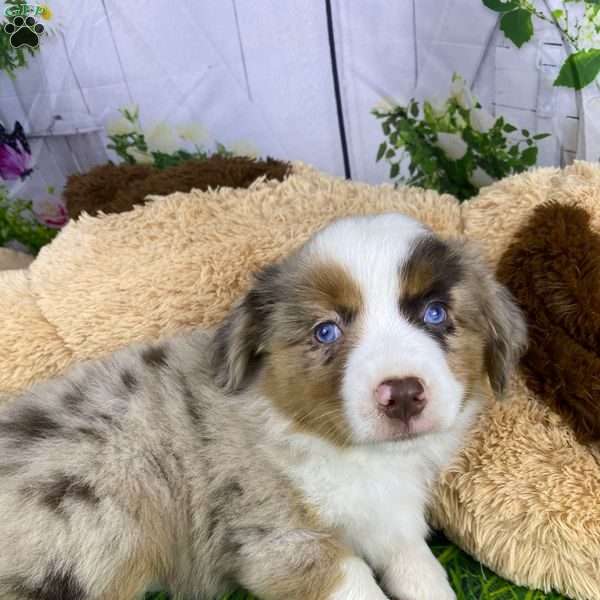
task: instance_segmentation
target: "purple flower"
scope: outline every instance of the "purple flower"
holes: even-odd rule
[[[42,223],[51,228],[58,229],[62,228],[67,223],[69,219],[67,210],[64,204],[59,200],[51,198],[47,198],[39,202],[34,202],[34,213],[37,219]]]
[[[30,167],[31,155],[30,147],[26,138],[21,124],[17,120],[12,133],[8,133],[2,124],[0,124],[0,178],[6,180],[24,179],[33,171]]]

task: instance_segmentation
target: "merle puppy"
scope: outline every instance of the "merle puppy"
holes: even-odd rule
[[[4,600],[132,600],[153,586],[161,586],[184,598],[212,598],[240,584],[264,600],[385,600],[385,592],[402,600],[452,600],[454,596],[445,574],[427,547],[424,511],[432,481],[461,445],[490,387],[500,393],[525,345],[525,326],[518,308],[475,253],[462,242],[440,240],[421,224],[399,213],[342,219],[323,229],[291,256],[257,274],[252,288],[215,331],[196,331],[152,345],[131,346],[104,359],[78,365],[62,377],[35,386],[0,408],[0,597]]]

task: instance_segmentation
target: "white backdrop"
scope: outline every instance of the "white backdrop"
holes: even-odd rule
[[[106,151],[106,126],[124,105],[138,104],[144,129],[162,121],[173,124],[201,123],[214,138],[229,146],[242,141],[255,147],[261,155],[306,161],[328,172],[371,182],[386,181],[388,166],[375,163],[376,150],[382,139],[379,124],[369,111],[385,96],[403,102],[412,97],[446,96],[453,71],[459,72],[472,86],[486,108],[533,132],[555,132],[541,143],[540,164],[563,164],[574,160],[579,146],[579,157],[598,160],[600,139],[588,133],[586,146],[574,92],[551,86],[565,53],[555,28],[536,23],[536,36],[518,51],[499,31],[496,15],[476,0],[331,0],[329,23],[326,0],[48,0],[61,25],[57,33],[43,37],[40,53],[13,80],[0,73],[0,120],[8,127],[20,120],[32,142],[35,163],[33,176],[14,185],[10,194],[33,198],[45,195],[48,185],[60,190],[67,175],[116,158]],[[332,45],[338,73],[341,106],[335,102]],[[341,136],[347,140],[346,165]]]

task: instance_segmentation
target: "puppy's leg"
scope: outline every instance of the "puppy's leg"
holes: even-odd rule
[[[5,542],[0,552],[0,598],[6,600],[135,600],[153,580],[154,573],[137,524],[117,510],[111,509],[106,500],[98,501],[88,495],[82,483],[57,479],[52,489],[45,485],[35,499],[31,493],[17,506],[11,502],[12,506],[7,503],[7,495],[0,495],[5,511],[3,517],[11,521],[0,527]]]
[[[382,584],[385,590],[399,600],[456,600],[456,596],[449,584],[446,572],[422,539],[416,539],[402,543],[383,573]]]
[[[375,582],[371,570],[364,561],[356,557],[347,557],[341,564],[342,577],[337,587],[332,590],[329,595],[323,596],[328,600],[354,600],[362,599],[375,600],[386,599],[386,596]]]
[[[0,597],[5,600],[131,600],[165,571],[156,568],[164,563],[160,541],[169,539],[161,531],[155,533],[160,512],[146,499],[154,493],[160,495],[159,485],[154,485],[142,451],[131,453],[137,462],[129,470],[122,466],[117,442],[110,441],[116,417],[106,409],[102,419],[96,419],[92,408],[75,416],[60,403],[50,404],[52,390],[44,392],[45,404],[35,396],[24,397],[0,413]],[[125,448],[136,447],[124,443]]]
[[[297,530],[293,531],[272,533],[259,542],[252,544],[246,544],[241,548],[238,581],[245,587],[264,600],[387,600],[385,595],[374,580],[371,570],[364,561],[352,555],[332,537],[314,532]]]

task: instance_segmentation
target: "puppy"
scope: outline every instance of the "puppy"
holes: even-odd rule
[[[399,214],[340,219],[318,233],[293,255],[257,275],[253,286],[216,331],[195,331],[161,343],[127,348],[107,358],[78,365],[65,376],[33,387],[0,410],[0,597],[4,600],[130,600],[158,585],[183,598],[211,599],[240,584],[264,600],[385,600],[386,593],[402,600],[448,600],[455,598],[443,570],[426,545],[424,509],[432,481],[458,450],[490,384],[500,393],[525,344],[525,326],[518,308],[476,255],[462,243],[442,241],[416,221]]]

